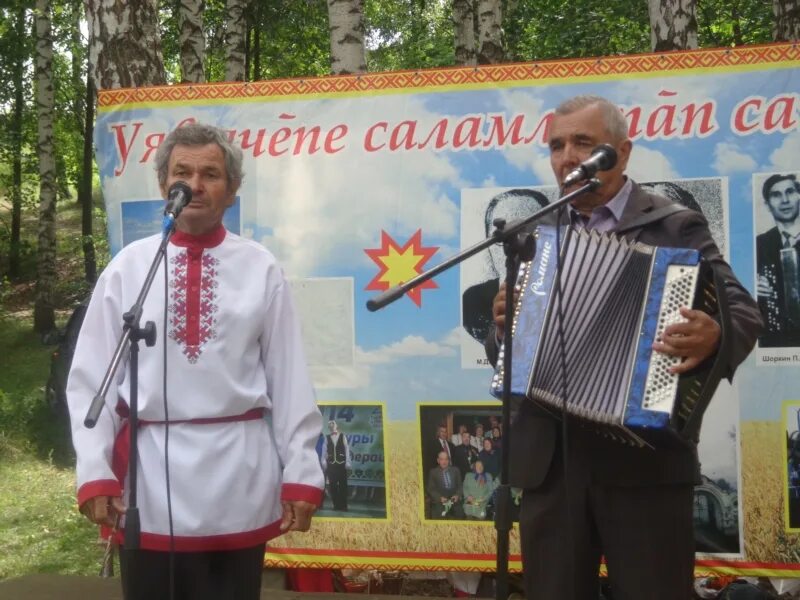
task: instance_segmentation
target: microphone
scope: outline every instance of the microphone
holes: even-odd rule
[[[604,171],[612,169],[617,164],[617,154],[615,149],[609,144],[601,144],[593,150],[590,157],[584,161],[576,168],[567,174],[562,184],[562,188],[567,188],[576,183],[584,181],[591,178],[599,171]]]
[[[175,225],[175,221],[185,206],[191,202],[192,192],[188,184],[182,181],[177,181],[170,186],[167,197],[162,224],[162,234],[167,237],[172,231]]]

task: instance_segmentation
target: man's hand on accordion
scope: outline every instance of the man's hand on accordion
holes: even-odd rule
[[[496,328],[495,331],[496,339],[498,343],[502,342],[504,334],[506,299],[506,282],[500,282],[499,291],[493,300],[492,311],[493,320]],[[514,303],[516,303],[518,299],[518,293],[515,292]]]
[[[716,352],[721,334],[720,326],[713,318],[703,311],[682,307],[679,312],[686,320],[682,322],[672,324],[667,326],[662,337],[657,339],[653,346],[653,350],[672,356],[676,356],[684,359],[678,364],[670,368],[670,372],[680,374],[685,373],[695,368]]]

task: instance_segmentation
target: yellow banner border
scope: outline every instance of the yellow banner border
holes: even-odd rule
[[[101,90],[98,95],[98,113],[144,108],[246,103],[388,94],[523,86],[568,84],[624,78],[647,78],[673,74],[702,73],[800,67],[800,46],[796,43],[777,43],[765,45],[578,59],[572,59],[464,67],[457,67],[338,76],[286,79],[252,82],[222,82],[202,84],[180,84],[148,87]]]
[[[386,571],[398,570],[405,571],[448,571],[471,572],[496,572],[496,560],[494,556],[486,555],[478,555],[474,558],[446,554],[417,556],[412,553],[405,557],[403,553],[374,553],[362,552],[350,554],[345,550],[337,554],[317,551],[306,552],[301,549],[277,549],[273,552],[268,549],[265,555],[265,566],[280,568],[372,569]],[[708,559],[698,558],[695,564],[695,577],[718,576],[727,575],[761,577],[800,578],[800,564],[785,564],[749,561],[742,559]],[[521,556],[512,554],[509,558],[509,573],[522,573]],[[608,574],[604,563],[600,568],[601,577]]]

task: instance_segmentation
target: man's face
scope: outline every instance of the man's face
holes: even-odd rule
[[[177,181],[182,181],[188,184],[192,191],[192,200],[182,211],[176,222],[177,230],[196,235],[210,232],[221,223],[225,210],[234,203],[235,190],[229,189],[223,151],[218,145],[214,143],[200,146],[175,145],[169,159],[166,183],[161,188],[162,196],[166,198],[170,186]]]
[[[446,469],[449,465],[449,460],[448,456],[446,452],[440,452],[437,457],[437,462],[441,469]]]
[[[337,433],[338,429],[337,423],[334,421],[330,421],[328,424],[329,430],[331,434],[336,433]]]
[[[505,219],[506,223],[527,217],[533,214],[543,207],[532,197],[520,195],[507,195],[498,201],[490,215],[492,222],[496,219],[500,218]],[[502,245],[496,244],[489,247],[489,254],[491,263],[495,273],[499,275],[505,272],[505,253]],[[493,224],[488,231],[489,236],[494,230]]]
[[[603,118],[603,113],[597,105],[590,105],[572,113],[564,115],[554,115],[550,125],[548,140],[551,166],[560,186],[567,174],[591,156],[592,151],[600,144],[607,143],[614,147],[617,152],[617,163],[613,169],[596,173],[596,177],[601,181],[601,186],[593,193],[583,194],[572,203],[577,209],[590,211],[595,207],[606,203],[617,193],[624,183],[623,173],[627,165],[632,145],[629,139],[614,141]]]
[[[468,446],[470,443],[470,434],[467,432],[465,432],[461,434],[461,438],[462,444]]]
[[[445,427],[439,427],[438,430],[437,434],[439,438],[443,440],[447,438],[447,432]]]
[[[770,189],[767,198],[767,203],[773,216],[776,221],[784,223],[793,223],[797,218],[800,213],[800,193],[798,193],[796,182],[790,179],[784,179],[776,182]]]

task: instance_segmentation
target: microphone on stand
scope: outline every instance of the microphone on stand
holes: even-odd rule
[[[582,182],[592,178],[599,171],[604,171],[612,169],[617,164],[617,154],[615,149],[609,144],[601,144],[593,150],[590,157],[584,161],[576,168],[569,172],[562,183],[562,188],[565,189],[579,182]]]
[[[164,217],[162,223],[162,233],[165,237],[171,233],[175,225],[176,220],[185,206],[191,202],[192,194],[190,186],[182,181],[177,181],[170,186],[164,211]]]

